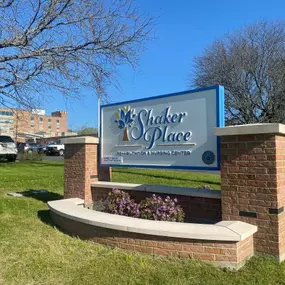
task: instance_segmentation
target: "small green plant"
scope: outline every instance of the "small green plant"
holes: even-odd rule
[[[20,161],[42,161],[43,159],[44,154],[36,152],[29,153],[25,152],[20,152],[18,155],[19,162]]]
[[[102,200],[94,202],[92,206],[93,210],[102,212],[106,212],[106,202]]]
[[[209,190],[213,190],[213,189],[210,185],[204,184],[206,185],[202,185],[197,188],[200,189],[204,189]]]

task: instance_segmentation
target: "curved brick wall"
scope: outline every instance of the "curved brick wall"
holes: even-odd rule
[[[183,239],[134,233],[104,228],[86,224],[65,218],[51,211],[50,214],[53,221],[57,225],[66,233],[96,242],[105,245],[132,251],[167,256],[198,259],[213,262],[219,266],[224,267],[228,267],[232,269],[238,269],[244,265],[245,261],[253,255],[253,236],[251,236],[242,241],[236,242],[227,242]]]

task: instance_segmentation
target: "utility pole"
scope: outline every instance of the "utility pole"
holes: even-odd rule
[[[97,103],[98,106],[97,107],[98,117],[97,115],[98,125],[98,137],[100,141],[100,134],[101,124],[100,126],[101,122],[101,117],[100,110],[101,112],[100,108],[101,104],[101,99],[100,94],[98,94],[98,98]]]

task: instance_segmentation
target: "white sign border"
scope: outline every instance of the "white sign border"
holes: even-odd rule
[[[187,166],[170,166],[160,165],[162,166],[154,165],[142,165],[144,164],[139,165],[125,164],[121,165],[115,164],[102,164],[101,162],[103,158],[102,153],[103,155],[102,134],[102,116],[103,108],[113,106],[126,104],[131,104],[137,102],[142,102],[155,99],[167,98],[167,97],[183,95],[191,93],[194,93],[211,90],[216,90],[216,127],[225,127],[224,108],[224,87],[219,85],[215,85],[217,86],[212,86],[204,88],[200,88],[196,89],[179,92],[156,96],[139,99],[108,104],[102,105],[100,107],[100,123],[99,121],[100,127],[100,165],[104,167],[120,167],[143,168],[147,168],[170,169],[176,169],[192,170],[211,171],[220,170],[221,166],[220,165],[220,137],[217,136],[217,166],[215,167],[207,166],[203,167]]]

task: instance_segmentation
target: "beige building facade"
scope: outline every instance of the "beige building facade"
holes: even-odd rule
[[[33,110],[29,111],[17,109],[0,108],[0,135],[9,135],[16,141],[22,142],[27,140],[46,137],[57,136],[62,136],[66,135],[68,127],[67,126],[67,111],[56,111],[51,113],[51,115],[46,115],[44,110]]]

